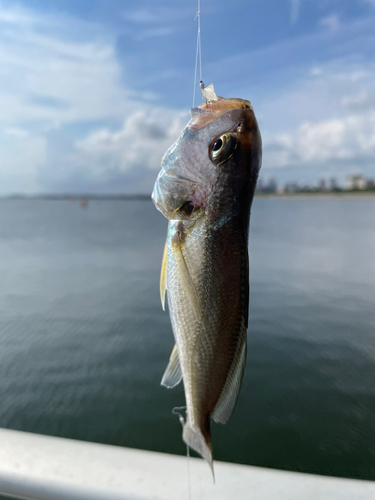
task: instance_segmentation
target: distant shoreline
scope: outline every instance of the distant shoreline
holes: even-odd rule
[[[95,201],[116,201],[151,201],[151,194],[138,194],[134,195],[116,194],[111,195],[107,194],[56,194],[28,195],[16,194],[14,195],[0,196],[0,200],[35,200],[60,201],[64,200],[74,202],[81,202],[82,200]],[[375,191],[341,191],[339,192],[304,192],[277,194],[275,193],[255,193],[255,199],[298,199],[302,200],[311,199],[375,199]]]
[[[151,200],[151,194],[137,194],[133,195],[119,194],[63,194],[49,194],[29,195],[15,194],[0,197],[0,200],[65,200],[73,202],[77,201],[86,200],[125,200],[129,201],[134,200],[136,201]]]
[[[375,191],[343,191],[339,192],[330,192],[292,193],[279,194],[273,193],[256,193],[254,198],[263,199],[261,198],[272,199],[313,199],[311,198],[320,199],[336,199],[340,198],[351,199],[368,199],[370,198],[375,200]]]

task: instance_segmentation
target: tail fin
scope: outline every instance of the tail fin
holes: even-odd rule
[[[187,421],[183,427],[183,439],[186,444],[191,448],[201,455],[208,463],[211,469],[212,475],[215,483],[215,477],[214,472],[212,450],[210,431],[208,427],[208,432],[206,438],[204,436],[200,428],[191,424],[188,416]]]

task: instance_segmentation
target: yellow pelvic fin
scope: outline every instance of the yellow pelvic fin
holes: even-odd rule
[[[167,243],[166,243],[164,248],[164,252],[162,262],[160,278],[160,294],[162,307],[165,312],[165,295],[167,288],[167,264],[168,252]]]

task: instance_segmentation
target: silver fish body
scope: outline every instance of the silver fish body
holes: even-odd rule
[[[227,99],[217,102],[215,108],[193,109],[191,120],[176,143],[168,150],[162,161],[162,168],[154,188],[153,199],[158,209],[170,220],[161,277],[161,300],[167,288],[169,309],[176,345],[161,384],[172,387],[183,379],[186,400],[187,418],[183,431],[183,440],[206,459],[212,467],[211,420],[225,424],[232,413],[239,392],[246,360],[246,334],[248,322],[249,281],[248,264],[248,234],[250,210],[261,162],[261,139],[254,113],[248,101]]]

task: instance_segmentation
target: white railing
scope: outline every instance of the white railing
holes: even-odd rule
[[[0,494],[22,499],[39,500],[188,500],[188,459],[184,457],[45,436],[15,431],[0,429]],[[189,458],[191,500],[236,500],[368,500],[375,499],[375,482],[350,480],[274,470],[219,462],[215,462],[216,485],[212,485],[212,477],[208,466],[201,459]]]

